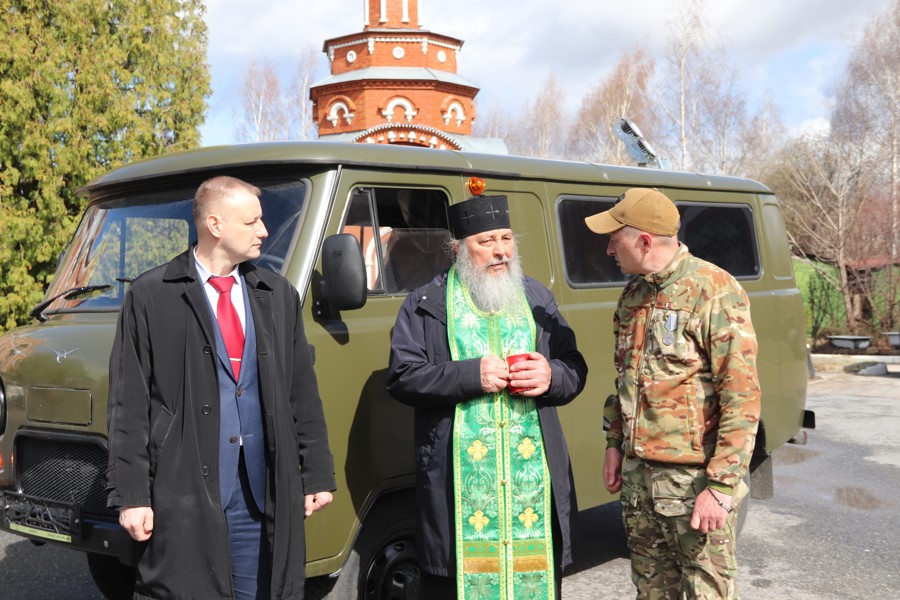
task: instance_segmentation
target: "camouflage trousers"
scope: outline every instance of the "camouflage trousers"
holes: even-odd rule
[[[723,529],[704,534],[690,527],[695,497],[706,488],[705,468],[665,465],[626,457],[623,466],[623,484],[621,495],[624,525],[631,554],[632,579],[636,586],[639,600],[734,600],[739,598],[735,585],[736,570],[735,541],[738,510],[730,512]],[[735,495],[735,508],[748,489],[742,484]]]

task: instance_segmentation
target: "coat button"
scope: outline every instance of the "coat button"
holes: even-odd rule
[[[209,467],[204,465],[201,470],[202,474],[204,477],[208,476],[210,471]]]
[[[232,435],[229,440],[231,444],[233,444],[237,443],[238,440],[238,436],[234,435]]]
[[[237,388],[236,391],[236,395],[237,397],[241,397],[242,395],[242,390],[241,388]]]
[[[203,405],[201,409],[201,410],[204,415],[208,415],[211,413],[211,409],[210,405]]]
[[[203,348],[203,352],[206,354],[210,354],[212,353],[212,349],[210,345],[205,345]]]

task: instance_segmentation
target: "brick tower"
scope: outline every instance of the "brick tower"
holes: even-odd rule
[[[419,23],[419,0],[364,0],[366,21],[362,32],[325,40],[323,48],[330,62],[331,75],[310,87],[310,94],[320,140],[411,145],[458,150],[474,150],[506,153],[505,145],[501,140],[472,137],[472,124],[476,114],[473,100],[479,89],[457,74],[457,57],[463,41],[422,29]]]

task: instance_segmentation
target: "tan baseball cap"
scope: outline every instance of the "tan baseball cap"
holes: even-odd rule
[[[607,234],[618,230],[627,225],[641,230],[659,235],[672,236],[677,234],[680,222],[679,212],[674,204],[667,196],[655,189],[641,188],[632,188],[625,192],[611,209],[585,218],[585,222],[589,229],[598,234]]]

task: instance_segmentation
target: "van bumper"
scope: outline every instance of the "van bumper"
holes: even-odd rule
[[[38,529],[24,524],[16,517],[13,508],[20,495],[7,492],[0,492],[0,504],[3,510],[0,529],[25,538],[38,545],[49,543],[85,552],[115,556],[125,565],[134,565],[135,544],[115,519],[86,515],[78,518],[77,532],[73,531],[70,535],[60,535],[43,532]]]

